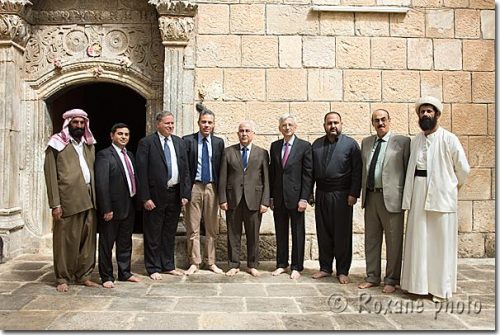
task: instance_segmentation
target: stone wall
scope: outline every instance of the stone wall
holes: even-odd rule
[[[237,143],[236,129],[239,120],[252,119],[258,124],[256,143],[266,148],[278,137],[278,117],[288,111],[299,118],[298,136],[311,141],[323,135],[322,118],[327,111],[337,111],[343,115],[344,132],[358,140],[372,133],[370,117],[372,111],[381,107],[390,110],[394,130],[401,134],[415,135],[419,130],[413,102],[422,95],[432,95],[442,100],[445,106],[440,125],[459,136],[472,168],[469,178],[459,195],[459,254],[463,257],[493,257],[495,253],[495,77],[495,3],[490,0],[348,0],[198,0],[195,33],[185,52],[185,67],[195,71],[195,97],[217,113],[216,132],[224,137],[227,145]],[[408,6],[408,14],[312,11],[311,6],[320,4],[331,5]],[[363,257],[363,213],[358,203],[355,208],[354,231],[354,257]],[[317,255],[313,208],[307,211],[307,257],[316,259]],[[266,241],[274,231],[271,214],[266,214],[261,231]]]

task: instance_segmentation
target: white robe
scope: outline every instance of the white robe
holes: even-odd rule
[[[411,293],[424,295],[429,294],[444,298],[450,298],[456,290],[457,268],[458,228],[457,206],[458,200],[458,190],[463,184],[470,169],[463,149],[457,137],[453,134],[440,128],[435,132],[427,137],[422,133],[417,135],[411,144],[411,153],[409,161],[403,199],[403,209],[409,209],[404,249],[403,266],[401,280],[401,288]],[[414,177],[415,169],[427,170],[427,177]]]

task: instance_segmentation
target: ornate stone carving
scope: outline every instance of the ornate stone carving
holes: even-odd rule
[[[161,32],[161,36],[164,44],[172,44],[187,45],[190,35],[194,29],[194,22],[193,18],[189,17],[179,17],[163,16],[159,18],[159,27]]]
[[[29,24],[23,19],[20,16],[11,14],[0,14],[0,40],[10,40],[18,44],[23,47],[25,46],[30,36],[31,32],[31,28]]]
[[[78,24],[91,24],[114,23],[146,23],[153,22],[156,18],[156,13],[153,11],[125,10],[109,10],[69,9],[68,10],[38,11],[33,11],[32,13],[33,21],[39,24],[67,24],[71,23]]]
[[[167,15],[168,16],[185,16],[194,17],[196,13],[198,6],[187,1],[180,1],[158,0],[149,0],[148,3],[155,5],[158,12],[161,16]]]
[[[26,5],[32,5],[32,3],[28,0],[0,0],[0,13],[14,14],[18,14],[24,11]]]

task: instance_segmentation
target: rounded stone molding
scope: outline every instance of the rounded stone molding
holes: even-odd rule
[[[127,49],[129,45],[128,37],[127,36],[123,31],[119,30],[111,30],[113,31],[109,31],[105,37],[105,43],[111,52],[116,54],[120,54],[124,53]]]
[[[68,54],[73,55],[78,54],[85,50],[88,44],[88,38],[84,31],[80,30],[71,30],[65,35],[63,44],[64,42],[65,49]]]

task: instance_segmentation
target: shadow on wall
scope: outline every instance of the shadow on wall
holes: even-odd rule
[[[4,251],[3,244],[4,244],[3,241],[2,237],[0,237],[0,264],[3,263],[3,249]]]

